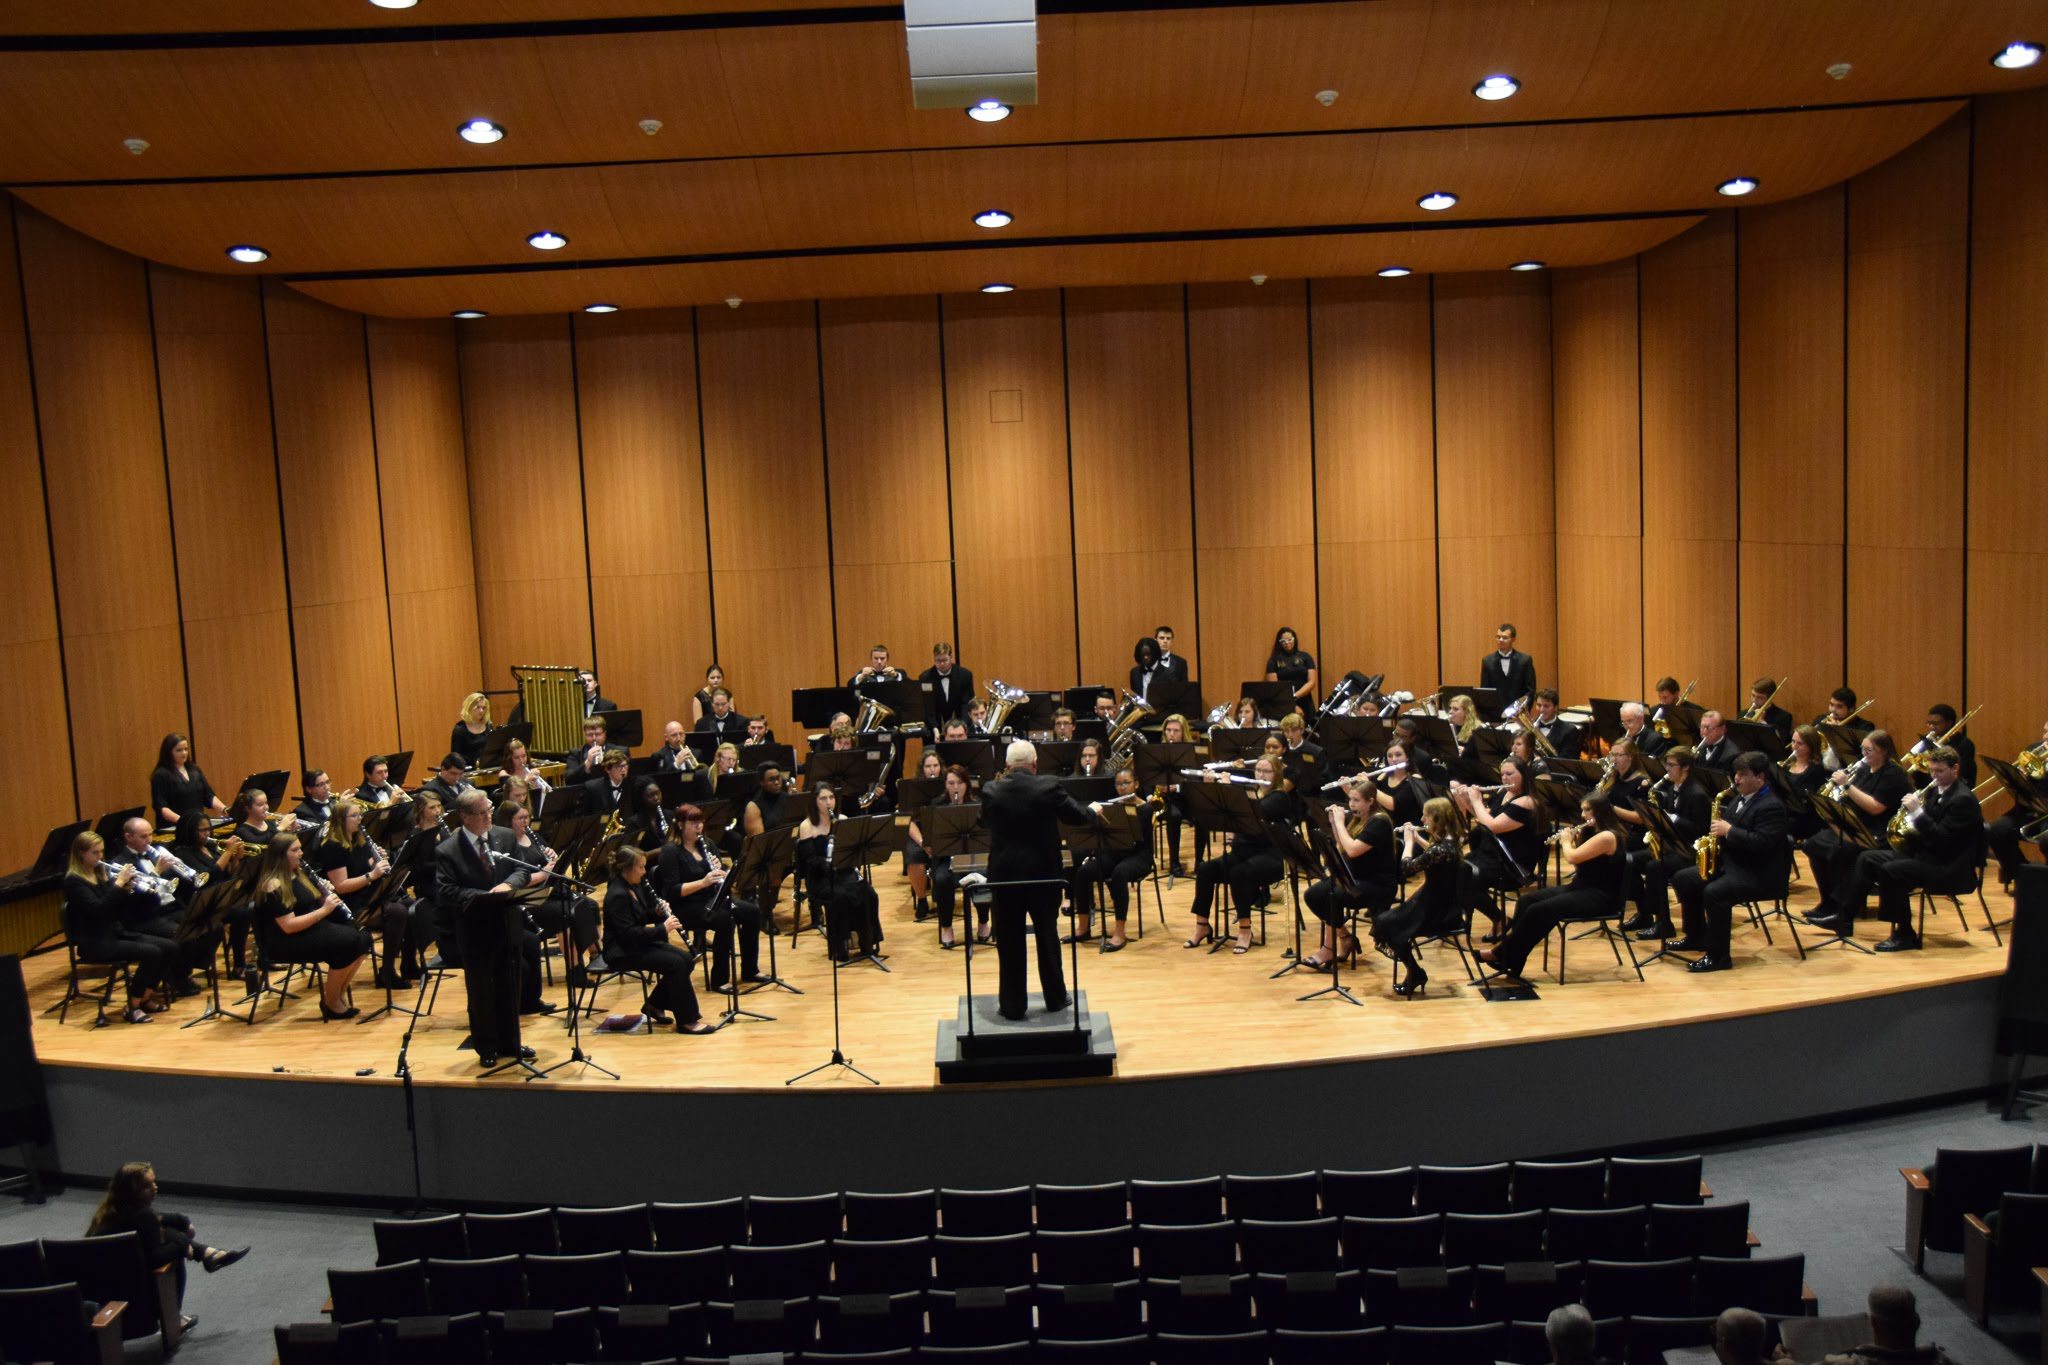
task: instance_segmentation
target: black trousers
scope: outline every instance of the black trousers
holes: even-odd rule
[[[954,920],[960,877],[953,869],[950,857],[932,862],[930,874],[930,883],[941,929],[950,928]],[[990,913],[984,902],[977,916],[985,931],[989,923]]]
[[[1913,891],[1924,889],[1936,894],[1958,894],[1968,891],[1974,883],[1974,875],[1967,870],[1958,874],[1945,865],[1915,858],[1910,850],[1901,851],[1886,849],[1866,853],[1859,863],[1859,872],[1868,878],[1878,894],[1880,916],[1890,921],[1896,930],[1911,930],[1913,926]]]
[[[1725,865],[1711,882],[1704,881],[1695,865],[1678,870],[1671,878],[1671,888],[1680,900],[1688,937],[1693,936],[1693,926],[1701,925],[1708,956],[1725,961],[1730,955],[1733,907],[1738,903],[1775,898],[1783,891],[1783,886],[1769,886],[1745,869]]]
[[[610,966],[655,972],[658,980],[649,995],[650,1004],[673,1015],[679,1024],[697,1020],[701,1014],[692,979],[695,960],[689,952],[672,944],[665,943],[632,950],[623,955],[607,952],[606,961]]]
[[[500,908],[473,911],[463,929],[460,944],[472,1042],[480,1054],[502,1055],[513,1052],[520,1046],[519,1012],[521,1003],[522,949],[512,918],[516,911]]]
[[[1989,848],[1998,865],[2000,881],[2007,883],[2014,881],[2016,869],[2025,864],[2021,831],[2033,819],[2007,814],[1987,826],[1986,836]],[[2048,854],[2048,837],[2036,842],[2044,854]]]
[[[537,928],[544,933],[568,933],[579,956],[588,953],[598,942],[599,908],[596,901],[587,895],[568,896],[557,894],[531,908],[529,912]]]
[[[1248,854],[1232,849],[1216,858],[1203,861],[1196,869],[1196,883],[1192,912],[1196,918],[1208,920],[1217,885],[1227,880],[1231,888],[1239,919],[1249,920],[1254,903],[1284,871],[1284,863],[1276,852],[1264,849]]]
[[[1069,877],[1070,897],[1079,914],[1091,914],[1094,906],[1093,887],[1106,883],[1116,921],[1127,919],[1130,887],[1150,874],[1153,865],[1148,850],[1137,850],[1117,858],[1098,853],[1083,859],[1074,866]]]
[[[858,936],[866,953],[876,951],[883,938],[879,917],[879,899],[873,888],[855,872],[841,870],[833,873],[829,882],[820,877],[810,884],[809,891],[814,907],[822,903],[825,910],[828,950],[834,961],[845,961],[849,954],[851,938]]]
[[[758,907],[750,902],[727,899],[715,907],[687,907],[679,911],[679,919],[686,929],[703,934],[708,941],[711,957],[711,985],[715,990],[728,984],[732,967],[733,943],[736,929],[739,939],[742,977],[758,975],[761,916]]]
[[[130,993],[134,998],[164,986],[172,979],[178,958],[178,946],[169,940],[141,934],[130,929],[117,929],[113,934],[76,944],[74,948],[78,961],[99,964],[124,962],[130,965]]]
[[[1870,888],[1867,881],[1857,885],[1854,879],[1857,860],[1868,850],[1859,845],[1844,842],[1832,829],[1824,829],[1807,840],[1805,846],[1820,898],[1819,913],[1847,915],[1852,919],[1864,913],[1864,903]]]
[[[1369,916],[1376,916],[1392,904],[1395,892],[1391,886],[1363,885],[1346,891],[1339,888],[1334,880],[1325,878],[1311,886],[1305,897],[1308,906],[1319,920],[1334,927],[1343,927],[1353,911],[1362,911]]]
[[[1560,887],[1547,887],[1522,893],[1509,931],[1495,953],[1496,964],[1519,977],[1529,956],[1559,924],[1571,919],[1590,919],[1619,910],[1620,901],[1607,901],[1599,892],[1568,885]]]
[[[1068,1001],[1060,948],[1059,913],[1062,895],[1057,887],[996,888],[995,892],[994,929],[998,958],[999,1008],[1004,1017],[1018,1020],[1026,1016],[1028,1003],[1025,955],[1025,930],[1027,916],[1034,937],[1041,989],[1048,1012],[1063,1008]]]
[[[1634,891],[1634,902],[1640,915],[1660,925],[1670,925],[1669,890],[1671,879],[1679,870],[1696,863],[1692,851],[1670,853],[1661,860],[1653,857],[1646,847],[1629,855],[1630,881]],[[1686,935],[1691,936],[1698,927],[1688,920],[1683,927]]]

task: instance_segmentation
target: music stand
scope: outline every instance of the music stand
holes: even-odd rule
[[[943,778],[906,778],[899,782],[897,792],[897,814],[916,819],[935,800],[943,789]]]
[[[1865,731],[1856,730],[1844,725],[1826,721],[1815,727],[1836,757],[1841,766],[1852,766],[1860,756],[1860,747]]]
[[[1500,762],[1510,751],[1513,736],[1507,732],[1487,724],[1474,731],[1466,746],[1466,756],[1487,761],[1497,768]]]
[[[797,766],[794,745],[778,743],[739,745],[737,771],[756,773],[763,762],[772,762],[787,772],[796,772]]]
[[[606,721],[606,745],[630,750],[644,743],[643,712],[637,709],[623,709],[598,713]]]
[[[501,914],[509,920],[513,913],[521,908],[517,892],[481,892],[474,897],[464,911],[467,916],[488,912]],[[545,1074],[537,1067],[520,1056],[518,1048],[514,1047],[508,1058],[497,1066],[482,1073],[477,1079],[487,1079],[514,1071],[524,1073],[526,1079],[539,1079]]]
[[[1134,745],[1132,768],[1141,791],[1155,790],[1159,787],[1179,785],[1183,770],[1197,766],[1197,746],[1190,742],[1142,742]]]
[[[1852,808],[1848,800],[1838,802],[1827,797],[1825,788],[1812,796],[1812,808],[1845,845],[1865,849],[1878,848],[1877,839],[1865,825],[1860,809]],[[1845,910],[1846,930],[1837,934],[1832,942],[1822,941],[1815,945],[1816,949],[1837,946],[1870,955],[1874,950],[1854,939],[1855,906]],[[1826,929],[1808,918],[1805,922],[1811,927]]]
[[[1390,728],[1387,722],[1375,716],[1329,716],[1316,727],[1317,742],[1324,748],[1326,764],[1334,771],[1341,772],[1363,769],[1384,755],[1390,739]]]
[[[1219,727],[1210,732],[1209,745],[1212,762],[1242,760],[1248,766],[1264,754],[1265,737],[1276,732],[1270,727]]]
[[[1103,775],[1092,777],[1067,777],[1060,780],[1062,788],[1077,801],[1085,805],[1100,801],[1107,801],[1115,796],[1114,776]]]
[[[791,693],[792,716],[798,724],[807,728],[822,728],[828,725],[834,715],[844,713],[850,717],[858,708],[858,698],[853,688],[841,686],[793,689]]]
[[[1444,717],[1411,713],[1403,718],[1412,720],[1415,724],[1417,743],[1437,755],[1455,755],[1459,749],[1455,731]]]
[[[1197,681],[1191,680],[1185,682],[1156,681],[1148,686],[1145,699],[1162,718],[1179,713],[1192,729],[1206,713]]]
[[[1467,686],[1440,685],[1437,694],[1438,706],[1447,710],[1453,697],[1463,695],[1471,698],[1481,720],[1491,723],[1499,720],[1506,707],[1519,699],[1507,695],[1499,689],[1483,685]]]
[[[1048,775],[1062,777],[1071,776],[1078,764],[1082,746],[1078,739],[1071,741],[1048,740],[1036,743],[1038,772]]]
[[[283,801],[290,774],[285,770],[270,770],[249,775],[237,789],[237,793],[254,788],[263,791],[271,808],[275,811]],[[398,782],[394,769],[393,782]]]
[[[1590,699],[1591,718],[1588,731],[1609,746],[1623,737],[1625,732],[1620,713],[1626,701],[1619,699],[1595,697]]]
[[[1189,821],[1199,835],[1241,834],[1250,840],[1267,841],[1268,833],[1245,784],[1224,782],[1191,782],[1182,785],[1182,794]],[[1224,944],[1225,936],[1217,934],[1212,921],[1209,953],[1213,955]]]
[[[730,803],[735,813],[732,819],[736,820],[746,805],[760,790],[760,777],[759,772],[737,770],[716,780],[716,795],[706,799],[719,803]]]
[[[502,768],[507,749],[515,739],[531,747],[533,725],[526,722],[518,722],[495,727],[485,734],[482,746],[475,763],[476,768]]]
[[[954,805],[931,806],[920,816],[920,827],[926,838],[927,852],[934,862],[951,858],[954,872],[962,876],[979,869],[991,848],[991,834],[981,823],[981,808],[978,800]],[[959,898],[962,912],[963,958],[971,959],[975,948],[973,928],[976,919],[973,899],[978,887],[961,888]],[[971,960],[966,967],[967,995],[972,998]]]
[[[370,925],[374,922],[381,932],[383,916],[389,912],[389,905],[411,880],[413,860],[407,860],[404,866],[394,863],[389,874],[375,884],[370,898],[359,913],[351,917],[364,932],[371,932]],[[384,984],[385,1001],[382,1006],[358,1019],[358,1024],[366,1024],[388,1012],[415,1015],[420,1011],[395,1004],[393,987]],[[392,965],[387,961],[382,974],[387,984],[392,977]],[[422,984],[426,976],[422,972]]]
[[[1276,721],[1297,710],[1301,703],[1295,696],[1291,685],[1284,681],[1244,681],[1240,685],[1239,698],[1251,698],[1256,703],[1259,714],[1267,719]]]
[[[840,1005],[839,971],[854,961],[867,961],[884,971],[888,970],[869,945],[861,957],[844,962],[834,960],[832,964],[833,1044],[827,1061],[786,1080],[785,1085],[790,1086],[820,1072],[835,1069],[850,1073],[872,1085],[879,1085],[879,1081],[858,1069],[845,1054],[842,1043],[842,1015]],[[855,826],[849,839],[835,843],[832,867],[835,872],[850,867],[861,870],[865,874],[863,826],[879,821],[893,826],[893,816],[856,817],[834,823],[833,837],[837,840],[844,826]]]
[[[177,940],[181,945],[198,942],[219,930],[242,879],[240,873],[233,875],[218,873],[188,901],[178,927]],[[209,952],[206,965],[210,997],[202,1013],[180,1027],[189,1028],[215,1018],[228,1018],[247,1023],[253,1023],[256,997],[250,998],[251,1014],[247,1021],[222,1008],[216,954]]]
[[[1545,759],[1546,775],[1553,779],[1563,777],[1583,788],[1589,789],[1596,786],[1605,774],[1600,762],[1560,758]]]
[[[844,794],[850,799],[865,793],[880,777],[882,770],[881,751],[856,749],[843,751],[818,750],[806,757],[803,770],[806,792],[814,792],[822,784],[829,784],[834,792]]]
[[[402,788],[414,755],[412,750],[403,750],[385,756],[387,765],[387,780],[391,785]]]
[[[552,786],[544,795],[540,806],[535,815],[536,820],[550,822],[582,814],[585,804],[585,796],[581,783]]]
[[[1144,810],[1140,803],[1126,802],[1114,805],[1105,804],[1097,814],[1102,817],[1101,822],[1083,826],[1060,824],[1059,830],[1070,853],[1072,866],[1079,869],[1086,857],[1097,853],[1111,855],[1109,861],[1114,865],[1117,855],[1135,851],[1139,846]],[[1078,984],[1078,904],[1073,904],[1070,897],[1070,940],[1075,943],[1075,973]],[[1138,893],[1140,918],[1142,928],[1142,889]],[[1087,802],[1093,799],[1075,793],[1076,799]],[[1108,937],[1106,929],[1100,941],[1106,945]],[[1091,919],[1096,907],[1091,905]]]
[[[1352,935],[1356,939],[1356,907],[1348,897],[1353,885],[1348,861],[1343,857],[1327,824],[1313,819],[1305,823],[1306,839],[1297,831],[1287,830],[1277,842],[1289,864],[1291,874],[1315,876],[1318,858],[1331,870],[1332,887],[1345,911]],[[1341,954],[1337,949],[1333,933],[1332,956],[1328,965],[1331,979],[1328,985],[1297,998],[1297,1002],[1306,1002],[1332,995],[1344,1002],[1363,1008],[1363,1003],[1341,984]],[[1296,948],[1294,960],[1268,978],[1275,979],[1305,965],[1299,950],[1301,922],[1297,906],[1296,925]]]
[[[967,769],[973,783],[977,786],[993,779],[1000,768],[993,741],[986,739],[940,741],[936,746],[943,765],[950,766],[957,764]]]
[[[105,813],[93,824],[94,832],[99,835],[107,849],[112,850],[122,846],[124,839],[123,828],[129,819],[147,817],[147,807],[133,807]]]
[[[871,868],[884,862],[903,849],[905,830],[896,823],[894,813],[846,817],[833,824],[834,844],[833,871],[853,870],[872,887]],[[865,960],[886,973],[885,956],[872,944],[864,944],[865,952],[842,963],[835,962],[835,969]]]
[[[89,828],[89,822],[81,820],[60,825],[50,830],[35,861],[27,874],[27,880],[36,881],[63,876],[68,866],[70,844],[75,838]]]
[[[755,898],[763,921],[762,926],[769,948],[768,976],[756,984],[756,989],[779,988],[794,994],[807,993],[778,976],[777,935],[772,916],[772,895],[793,868],[796,825],[786,825],[744,838],[739,856],[725,884],[737,896],[740,887]]]
[[[2017,808],[2036,816],[2048,814],[2048,795],[2014,764],[2003,759],[1979,754],[1980,761],[2002,784]]]
[[[1754,751],[1768,755],[1785,750],[1788,744],[1771,725],[1728,718],[1725,722],[1726,736],[1735,743],[1738,753]]]

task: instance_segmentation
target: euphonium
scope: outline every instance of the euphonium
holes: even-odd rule
[[[1008,685],[999,679],[991,679],[988,685],[989,707],[985,724],[986,732],[993,737],[1004,732],[1008,718],[1018,705],[1028,700],[1028,693],[1023,689]]]
[[[2014,765],[2022,774],[2032,780],[2040,780],[2048,776],[2048,740],[2020,752],[2015,758]]]
[[[1511,718],[1524,731],[1529,735],[1539,754],[1545,757],[1556,757],[1558,752],[1555,747],[1531,721],[1525,710],[1516,710]]]
[[[1710,831],[1712,824],[1720,820],[1723,803],[1732,786],[1716,794],[1711,805],[1709,820],[1709,832],[1696,840],[1694,845],[1697,869],[1703,880],[1710,880],[1718,870],[1720,839]]]

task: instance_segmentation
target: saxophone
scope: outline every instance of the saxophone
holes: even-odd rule
[[[1716,794],[1711,805],[1709,821],[1709,833],[1695,840],[1696,867],[1703,880],[1711,880],[1718,870],[1720,838],[1711,833],[1711,826],[1720,820],[1723,803],[1731,787]]]

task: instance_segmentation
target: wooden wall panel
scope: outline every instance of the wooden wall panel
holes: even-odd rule
[[[1315,483],[1321,640],[1335,677],[1345,667],[1387,674],[1385,689],[1421,692],[1436,685],[1438,673],[1435,537],[1435,475],[1429,280],[1413,278],[1316,281],[1311,286],[1316,457]]]
[[[1643,609],[1643,670],[1633,695],[1649,696],[1658,677],[1699,678],[1707,705],[1747,704],[1747,680],[1737,663],[1737,378],[1734,214],[1715,215],[1673,241],[1640,256],[1640,322],[1643,585],[1652,596]],[[1794,679],[1787,697],[1821,696],[1814,679]]]
[[[1278,628],[1294,628],[1302,647],[1324,664],[1317,620],[1313,475],[1306,288],[1302,281],[1273,281],[1266,285],[1203,285],[1189,291],[1189,360],[1196,547],[1200,568],[1200,671],[1211,683],[1204,694],[1219,702],[1238,681],[1261,679]],[[1335,676],[1327,665],[1321,670],[1324,691]]]
[[[819,308],[836,613],[837,677],[844,680],[866,666],[872,645],[886,644],[896,665],[914,676],[930,663],[930,647],[955,633],[947,503],[947,436],[939,309],[936,295],[902,299],[826,302]]]
[[[0,503],[0,581],[8,584],[9,610],[0,613],[0,674],[11,680],[11,704],[0,708],[0,749],[20,756],[39,752],[47,757],[32,768],[31,780],[0,784],[0,865],[10,870],[28,865],[51,826],[73,818],[77,803],[72,774],[57,609],[44,502],[44,490],[23,309],[18,280],[14,218],[11,206],[0,217],[0,483],[9,493]]]
[[[1058,294],[1033,292],[994,296],[947,296],[943,301],[947,421],[951,466],[956,598],[960,657],[982,687],[992,677],[1026,688],[1078,684],[1074,568],[1060,300]]]
[[[1985,172],[1991,168],[2035,164],[2048,153],[2048,97],[2039,92],[1974,102],[1975,138],[1971,264],[1968,417],[1968,686],[1972,700],[1988,704],[1971,729],[1980,750],[2009,758],[2021,747],[2038,742],[2048,711],[2048,666],[2044,666],[2038,632],[2029,621],[2048,575],[2048,553],[2044,553],[2041,433],[2048,428],[2048,318],[2038,304],[2048,293],[2048,186],[2037,176]]]
[[[369,319],[367,329],[398,720],[396,748],[415,750],[417,764],[437,761],[463,695],[487,685],[481,666],[467,467],[454,335],[449,322]],[[523,534],[534,539],[553,533],[528,525]],[[510,706],[500,703],[497,715],[509,716]],[[488,686],[510,686],[502,675]]]
[[[690,723],[688,702],[714,652],[694,345],[688,312],[578,317],[574,319],[578,400],[586,486],[590,491],[588,544],[592,606],[605,695],[644,712],[645,729],[654,736],[669,718]]]
[[[1741,213],[1738,221],[1740,361],[1740,666],[1744,677],[1790,675],[1796,680],[1788,707],[1803,719],[1819,712],[1828,692],[1846,680],[1842,610],[1844,505],[1844,198],[1838,190]],[[1899,699],[1882,698],[1871,716],[1880,720]]]
[[[298,705],[279,516],[260,285],[257,281],[149,267],[165,444],[179,573],[195,747],[205,749],[207,771],[226,801],[243,776],[278,768],[295,770],[301,763]]]
[[[1501,621],[1516,624],[1520,648],[1532,655],[1540,684],[1555,681],[1558,669],[1555,579],[1552,486],[1553,450],[1547,279],[1503,272],[1497,275],[1439,278],[1434,291],[1440,605],[1440,675],[1448,684],[1471,683]]]
[[[1966,710],[1963,702],[1965,451],[1969,126],[1967,113],[1848,186],[1847,475],[1847,674],[1905,736],[1919,735],[1927,706],[1941,700]]]
[[[738,706],[750,714],[765,714],[784,740],[798,733],[790,714],[790,689],[825,684],[833,678],[834,656],[823,460],[817,399],[819,379],[815,315],[810,304],[774,304],[735,310],[706,310],[698,313],[705,470],[708,490],[713,591],[718,615],[719,660]]]
[[[177,589],[144,265],[24,209],[17,220],[45,468],[56,473],[46,488],[79,803],[86,817],[147,802],[147,779],[162,735],[189,729]]]
[[[583,553],[587,511],[579,460],[569,323],[564,316],[473,320],[456,329],[467,443],[480,650],[484,677],[491,690],[513,686],[507,669],[516,664],[601,665],[593,650],[588,566]],[[560,548],[554,553],[535,553],[534,538]]]
[[[1555,495],[1559,652],[1555,683],[1567,697],[1631,697],[1643,671],[1640,357],[1636,261],[1631,259],[1603,266],[1557,272],[1553,279],[1552,329],[1555,402]]]
[[[265,303],[277,455],[298,676],[304,762],[339,777],[341,789],[353,784],[364,756],[397,748],[398,726],[364,320],[280,287],[266,290]]]
[[[1177,285],[1067,291],[1066,322],[1078,637],[1083,677],[1127,683],[1135,641],[1165,623],[1175,630],[1175,653],[1189,662],[1192,678],[1200,650],[1189,472],[1187,334],[1183,291]]]

